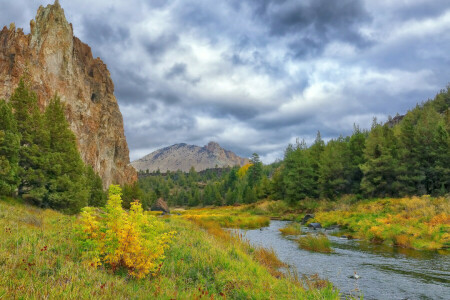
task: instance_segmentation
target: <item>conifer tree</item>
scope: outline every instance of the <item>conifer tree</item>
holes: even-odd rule
[[[14,116],[17,122],[17,127],[21,137],[19,152],[19,172],[20,180],[18,188],[18,194],[25,199],[31,201],[40,206],[47,206],[46,200],[48,195],[47,188],[47,179],[45,169],[49,164],[48,159],[49,137],[48,133],[45,129],[44,119],[39,109],[37,101],[37,95],[28,88],[23,79],[21,79],[18,86],[11,97],[10,101],[14,110]]]
[[[56,95],[50,102],[45,111],[45,124],[49,136],[48,155],[48,164],[46,168],[48,195],[47,201],[49,206],[56,209],[62,210],[68,213],[75,213],[79,212],[81,208],[88,205],[88,197],[89,190],[86,184],[85,171],[85,167],[77,148],[75,135],[70,129],[64,114],[64,106]]]
[[[102,207],[106,204],[107,196],[103,189],[102,181],[99,175],[95,173],[91,166],[86,166],[85,175],[86,177],[86,181],[89,193],[88,204],[90,206],[98,207]],[[144,203],[143,206],[144,208]]]
[[[361,187],[366,195],[371,197],[378,196],[397,196],[400,185],[398,178],[399,171],[398,166],[398,141],[394,134],[392,129],[387,124],[383,125],[377,123],[375,118],[370,134],[367,138],[365,152],[366,163],[362,165],[362,168],[364,175],[361,185]]]
[[[350,167],[350,155],[349,146],[342,136],[337,139],[329,141],[323,151],[319,166],[319,180],[321,196],[332,199],[336,197],[350,192],[351,188],[352,170]]]
[[[314,172],[308,152],[307,153],[306,143],[303,141],[297,144],[295,149],[290,145],[287,149],[285,155],[285,165],[283,171],[284,173],[283,178],[285,186],[285,198],[289,204],[293,204],[307,197],[311,197],[315,191]]]
[[[258,185],[262,177],[262,162],[261,162],[258,154],[253,152],[251,160],[251,165],[248,170],[247,175],[248,173],[248,182],[249,186],[253,188],[254,187]]]
[[[17,128],[17,124],[13,114],[11,105],[0,99],[0,195],[6,195],[10,196],[14,194],[17,188],[19,181],[19,158],[20,136]]]

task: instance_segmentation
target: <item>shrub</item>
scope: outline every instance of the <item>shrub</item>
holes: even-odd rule
[[[125,268],[130,275],[140,279],[145,277],[150,273],[154,275],[159,269],[164,258],[164,253],[176,232],[164,232],[164,224],[156,219],[156,217],[144,214],[141,204],[137,201],[131,203],[131,207],[129,212],[124,211],[122,207],[121,190],[119,186],[111,185],[109,189],[109,197],[105,208],[105,212],[89,207],[84,208],[81,215],[80,225],[78,231],[78,235],[85,260],[94,268],[104,264],[110,267],[113,271]]]

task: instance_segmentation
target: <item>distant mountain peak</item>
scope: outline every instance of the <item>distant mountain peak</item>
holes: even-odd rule
[[[187,173],[193,166],[197,172],[198,171],[217,167],[240,166],[247,164],[250,161],[246,158],[240,157],[231,151],[225,150],[216,142],[211,141],[203,147],[181,143],[180,143],[157,150],[131,163],[132,166],[139,170],[146,171],[147,169],[151,172],[155,171],[159,169],[162,172],[180,170]]]

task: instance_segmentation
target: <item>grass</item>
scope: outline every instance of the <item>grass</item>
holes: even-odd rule
[[[383,199],[367,200],[351,205],[343,203],[339,204],[332,210],[325,210],[316,213],[314,221],[319,222],[324,226],[339,224],[356,237],[372,241],[378,243],[384,243],[395,246],[408,248],[434,250],[450,248],[450,199],[445,197],[435,198],[427,196],[420,197],[402,198],[398,199],[392,198]]]
[[[257,203],[226,208],[227,214],[236,216],[244,214],[300,222],[305,213],[314,213],[316,217],[308,222],[320,222],[324,228],[333,225],[340,225],[344,233],[360,239],[364,239],[376,243],[381,243],[392,246],[422,250],[437,250],[441,253],[448,254],[450,247],[450,196],[437,198],[428,196],[399,198],[369,199],[362,200],[355,195],[346,195],[336,201],[332,201],[309,199],[302,200],[296,206],[288,206],[284,201],[261,201]]]
[[[176,230],[177,234],[171,247],[166,253],[166,258],[159,273],[154,277],[138,280],[124,274],[116,274],[107,269],[93,269],[80,262],[80,254],[73,236],[73,228],[77,221],[77,216],[67,216],[51,210],[43,210],[21,204],[13,199],[0,200],[0,228],[1,232],[0,247],[0,299],[131,299],[207,299],[339,299],[339,293],[328,284],[319,289],[313,288],[307,289],[309,281],[297,281],[275,272],[284,265],[276,259],[272,250],[253,248],[239,236],[231,234],[216,225],[210,225],[204,220],[198,219],[199,224],[188,221],[182,217],[174,216],[162,219],[169,230]]]
[[[298,241],[300,248],[311,251],[325,253],[329,253],[333,252],[330,241],[326,235],[321,234],[315,235],[309,234],[307,235],[299,238]]]
[[[222,227],[227,228],[254,229],[269,226],[270,218],[266,216],[253,215],[242,210],[245,206],[240,207],[228,206],[223,207],[215,207],[194,209],[179,211],[173,211],[176,213],[180,213],[183,217],[192,221],[201,220],[209,221],[217,223]]]
[[[294,222],[289,224],[285,227],[278,230],[284,235],[300,235],[302,232],[301,225],[298,223],[297,223]]]

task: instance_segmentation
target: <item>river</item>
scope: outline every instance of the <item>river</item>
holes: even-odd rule
[[[344,295],[360,296],[362,292],[364,299],[450,299],[450,255],[444,255],[431,251],[419,251],[372,244],[367,242],[340,238],[333,236],[329,236],[334,252],[330,254],[317,253],[300,249],[293,237],[283,237],[279,231],[290,222],[272,220],[269,227],[253,230],[241,230],[252,244],[274,249],[280,259],[296,269],[300,275],[307,275],[318,274],[321,278],[330,280]],[[348,278],[355,272],[359,275],[359,279]]]

